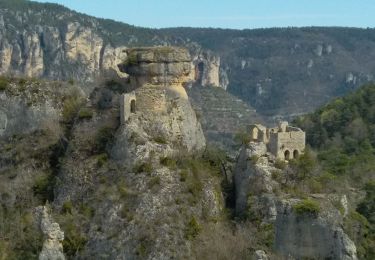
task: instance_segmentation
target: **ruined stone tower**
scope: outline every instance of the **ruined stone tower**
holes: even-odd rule
[[[258,124],[249,125],[248,129],[250,136],[251,141],[258,142],[264,142],[267,146],[267,151],[274,155],[276,158],[288,160],[297,158],[304,151],[305,147],[305,132],[300,129],[300,128],[289,126],[287,122],[284,121],[279,123],[278,127],[270,128],[266,128],[265,126]]]
[[[120,100],[121,124],[125,127],[136,121],[138,125],[144,129],[149,135],[158,135],[157,139],[162,139],[171,144],[186,147],[189,151],[199,149],[205,146],[205,141],[201,127],[191,106],[186,92],[184,86],[194,80],[194,69],[189,52],[183,48],[160,46],[162,47],[154,47],[134,48],[126,50],[127,58],[119,67],[121,71],[129,74],[130,83],[133,91],[122,95]]]

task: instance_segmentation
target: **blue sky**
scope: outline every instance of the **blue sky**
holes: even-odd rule
[[[157,28],[182,26],[199,27],[214,27],[239,29],[296,26],[339,26],[362,27],[375,27],[375,0],[46,0],[36,0],[40,2],[51,2],[58,3],[77,11],[98,17],[108,18],[139,26]]]

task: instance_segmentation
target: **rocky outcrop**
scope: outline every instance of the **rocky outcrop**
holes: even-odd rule
[[[35,208],[34,213],[35,218],[37,219],[38,225],[40,229],[44,236],[44,241],[42,250],[39,255],[39,260],[65,260],[65,257],[63,253],[63,249],[62,242],[64,239],[64,232],[60,228],[58,223],[54,222],[50,215],[46,206],[42,206]]]
[[[193,61],[195,69],[195,79],[197,83],[203,86],[216,86],[216,87],[220,86],[220,77],[219,73],[220,67],[220,57],[216,56],[212,53],[207,51],[202,51],[193,58]]]
[[[293,206],[302,200],[298,198],[291,198],[290,194],[284,194],[280,188],[281,183],[277,181],[273,178],[273,174],[288,174],[274,167],[275,159],[267,153],[264,144],[251,142],[242,148],[238,157],[234,173],[236,197],[236,214],[241,215],[250,216],[259,220],[263,223],[270,223],[273,225],[275,234],[274,243],[274,249],[277,254],[284,257],[290,257],[298,259],[306,258],[321,259],[357,259],[356,252],[356,246],[349,238],[342,229],[343,217],[342,213],[331,204],[329,195],[319,196],[320,214],[299,213],[294,210]],[[338,200],[334,195],[335,201],[339,201],[346,206],[344,198]]]
[[[187,50],[179,48],[169,47],[155,47],[151,48],[138,48],[128,50],[128,57],[123,64],[120,65],[120,70],[130,74],[130,82],[135,90],[136,104],[136,111],[132,114],[128,122],[123,125],[123,134],[130,129],[127,125],[134,125],[138,128],[138,132],[147,135],[147,138],[162,139],[164,143],[175,149],[185,148],[190,152],[202,150],[205,145],[205,139],[201,127],[191,106],[186,92],[183,85],[192,80],[193,71],[190,56]],[[116,157],[122,157],[115,151]],[[123,104],[127,106],[131,104]]]
[[[111,108],[96,114],[92,119],[77,123],[73,130],[71,143],[82,144],[69,146],[64,164],[59,175],[60,184],[56,189],[55,207],[59,209],[67,200],[76,203],[88,199],[95,209],[95,216],[87,225],[87,243],[78,255],[83,258],[92,259],[100,256],[111,259],[191,259],[193,255],[192,240],[197,234],[204,219],[217,219],[223,211],[223,200],[220,190],[219,178],[209,177],[208,172],[203,172],[200,166],[191,169],[193,163],[191,154],[198,155],[205,146],[205,140],[202,131],[188,100],[185,90],[182,85],[190,76],[190,71],[184,68],[191,68],[188,52],[182,49],[161,47],[162,53],[159,48],[128,49],[128,57],[137,57],[130,63],[126,62],[120,68],[128,73],[131,81],[135,79],[135,90],[131,97],[136,97],[135,110],[123,124],[118,126],[119,109]],[[92,155],[91,141],[97,135],[95,131],[111,124],[114,133],[113,140],[103,152],[108,153],[107,161],[99,166],[96,159],[97,155]],[[106,183],[100,184],[100,178]]]
[[[296,214],[293,210],[291,201],[283,200],[278,202],[277,211],[277,217],[275,223],[275,250],[284,256],[292,254],[294,258],[335,259],[353,260],[357,259],[356,252],[356,246],[344,232],[342,228],[327,217],[318,217],[308,214],[300,215]],[[337,215],[333,211],[331,214]],[[338,219],[343,218],[338,215]]]
[[[121,78],[125,76],[118,70],[117,65],[124,57],[122,51],[124,47],[120,46],[116,47],[104,41],[103,37],[98,34],[93,27],[87,27],[78,22],[69,22],[61,27],[56,27],[45,25],[38,25],[32,30],[27,30],[17,31],[9,25],[0,30],[0,74],[7,74],[24,75],[28,77],[45,77],[57,80],[60,79],[76,79],[82,81],[93,81],[102,75],[112,77],[117,76]],[[8,39],[7,35],[10,29],[14,37]],[[7,15],[5,19],[10,19]]]
[[[52,82],[33,80],[21,80],[19,83],[17,79],[9,79],[6,88],[0,91],[0,138],[2,138],[30,133],[38,129],[43,125],[52,128],[57,128],[63,106],[63,99],[75,91],[79,93],[83,94],[78,87],[67,84]]]
[[[193,81],[193,71],[189,52],[185,49],[174,47],[152,47],[148,48],[135,48],[126,50],[127,56],[125,62],[119,65],[120,70],[130,75],[130,81],[134,89],[144,86],[146,83],[154,86],[165,87],[175,86],[182,87],[182,83],[188,83]]]

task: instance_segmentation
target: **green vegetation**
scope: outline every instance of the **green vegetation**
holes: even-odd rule
[[[194,216],[193,216],[187,224],[185,230],[185,235],[186,239],[191,240],[193,240],[198,235],[201,230],[202,229],[200,225]]]
[[[105,153],[106,151],[107,146],[111,144],[113,142],[114,134],[116,130],[113,126],[108,125],[104,125],[106,126],[101,127],[98,131],[95,138],[95,149],[96,153]]]
[[[237,144],[245,144],[249,143],[251,139],[250,140],[250,136],[249,133],[244,129],[239,130],[237,133],[235,133],[234,139]]]
[[[315,215],[315,216],[320,212],[320,208],[319,203],[313,200],[309,199],[305,199],[293,205],[293,209],[296,213],[300,215],[304,214],[308,214]]]
[[[144,162],[138,163],[134,166],[133,171],[136,173],[148,173],[148,174],[152,172],[153,170],[152,162],[148,161],[149,162]]]
[[[163,144],[167,144],[167,140],[165,136],[161,135],[158,135],[153,138],[153,139],[156,143]]]
[[[333,174],[349,177],[359,185],[363,185],[375,169],[375,161],[373,160],[375,153],[375,89],[375,85],[368,85],[361,88],[357,91],[345,97],[337,99],[312,114],[308,115],[296,120],[296,123],[307,132],[307,142],[314,148],[318,150],[318,158],[324,170]]]
[[[70,201],[65,201],[62,206],[62,213],[65,213],[72,214],[73,209],[73,205],[71,201],[69,200]]]
[[[175,159],[168,157],[163,157],[161,158],[160,159],[160,164],[172,169],[175,169],[176,167],[177,161]]]
[[[91,119],[93,117],[93,113],[92,109],[87,108],[83,108],[79,111],[78,116],[78,118],[82,120],[87,119]]]
[[[73,90],[65,99],[63,105],[63,111],[62,113],[64,122],[70,124],[72,123],[79,111],[83,101],[81,95],[78,90]]]
[[[9,83],[9,79],[7,77],[1,76],[0,79],[0,91],[3,91],[7,89]]]
[[[65,217],[64,221],[61,225],[64,231],[64,235],[63,246],[64,252],[68,257],[72,257],[76,255],[76,253],[82,250],[85,245],[87,241],[87,237],[85,236],[83,231],[82,229],[77,222],[73,218],[75,217],[72,215],[67,215],[67,217]]]
[[[374,259],[375,232],[374,214],[375,186],[374,182],[375,162],[375,85],[371,84],[362,87],[349,95],[335,100],[313,113],[297,119],[295,123],[305,130],[307,134],[307,141],[317,152],[315,162],[307,162],[298,165],[306,177],[304,183],[312,192],[337,191],[344,191],[352,187],[366,190],[366,197],[358,203],[357,211],[352,211],[345,219],[345,230],[357,246],[359,258]]]
[[[36,179],[33,186],[33,191],[35,196],[36,196],[44,202],[53,200],[53,193],[54,181],[55,181],[51,173],[46,173],[41,175],[37,178]]]
[[[370,223],[375,224],[375,180],[372,180],[365,184],[364,190],[366,191],[366,195],[364,199],[358,204],[357,211],[361,214],[367,218]]]

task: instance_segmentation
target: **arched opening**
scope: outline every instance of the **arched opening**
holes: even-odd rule
[[[201,85],[202,84],[202,80],[204,68],[204,64],[203,62],[200,62],[196,65],[195,70],[195,81],[199,84]]]
[[[296,159],[299,157],[299,151],[298,150],[294,150],[293,154],[293,158]]]
[[[135,113],[136,111],[136,106],[134,98],[132,101],[131,99],[130,106],[130,111],[131,113]]]
[[[289,160],[290,158],[290,154],[289,150],[287,150],[284,152],[285,160]]]
[[[257,128],[253,128],[252,133],[252,138],[253,140],[257,140],[258,138],[258,129]]]

